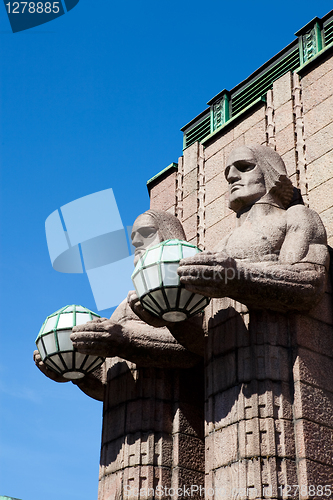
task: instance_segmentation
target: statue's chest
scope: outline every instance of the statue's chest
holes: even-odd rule
[[[285,224],[283,219],[266,217],[261,220],[247,220],[238,228],[233,231],[227,241],[225,247],[225,251],[232,257],[240,259],[250,259],[254,262],[272,258],[272,256],[278,256],[285,237]]]

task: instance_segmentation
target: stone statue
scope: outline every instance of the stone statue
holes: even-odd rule
[[[332,371],[332,361],[327,350],[332,344],[332,330],[329,324],[319,323],[316,318],[331,316],[325,299],[329,260],[324,227],[318,215],[302,204],[292,204],[293,189],[281,157],[269,147],[251,145],[237,148],[231,152],[224,172],[229,185],[229,206],[237,214],[237,227],[218,243],[214,252],[206,251],[181,261],[178,271],[181,281],[187,289],[213,298],[209,307],[205,310],[207,329],[205,345],[205,439],[206,497],[210,499],[219,498],[286,498],[291,485],[297,485],[303,495],[310,491],[310,485],[331,484],[333,477],[331,462],[321,451],[333,438],[328,415],[315,410],[325,401],[325,409],[333,406],[332,392],[326,395],[325,390],[331,390],[325,381],[327,371]],[[186,346],[187,339],[183,332],[180,341]]]
[[[75,327],[71,336],[75,347],[82,353],[98,353],[107,359],[100,369],[74,383],[84,392],[93,398],[104,401],[102,443],[100,469],[99,500],[110,500],[116,498],[150,498],[157,487],[166,489],[181,487],[190,477],[193,484],[203,485],[203,375],[200,356],[189,351],[177,342],[163,322],[145,312],[139,302],[135,292],[129,292],[128,298],[121,303],[109,319],[103,318]],[[134,265],[146,249],[167,239],[176,238],[185,240],[185,234],[179,220],[171,214],[154,210],[149,210],[136,219],[132,232],[132,244],[136,247]],[[37,350],[33,355],[37,365],[45,375],[59,382],[67,381],[50,370],[43,364]],[[183,323],[189,324],[202,340],[200,318]],[[149,325],[138,317],[132,310],[138,310],[144,320],[148,315],[154,326]]]
[[[212,297],[230,297],[250,307],[279,311],[298,310],[307,310],[315,305],[320,299],[325,287],[329,260],[325,229],[318,215],[313,211],[301,204],[290,206],[293,195],[293,186],[288,177],[282,158],[270,147],[254,145],[240,147],[234,150],[229,157],[225,173],[229,186],[229,207],[237,213],[238,227],[217,244],[215,252],[203,252],[191,258],[183,260],[178,271],[182,282],[188,290]]]

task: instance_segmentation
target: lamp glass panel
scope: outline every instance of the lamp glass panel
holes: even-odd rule
[[[85,358],[86,358],[86,354],[78,353],[80,352],[75,352],[75,368],[78,369],[80,368]]]
[[[197,304],[202,300],[203,296],[198,294],[194,294],[193,298],[192,299],[186,308],[188,310],[189,310]]]
[[[149,296],[148,294],[142,301],[142,302],[146,304],[158,314],[159,310],[159,308],[157,306]]]
[[[77,312],[88,312],[85,310],[87,309],[82,306],[76,306],[75,308]]]
[[[91,314],[92,321],[93,320],[100,318],[100,316],[93,314]]]
[[[54,334],[54,332],[52,332],[42,337],[44,338],[43,339],[45,348],[47,354],[50,354],[57,351],[55,339]]]
[[[165,288],[165,293],[167,297],[169,304],[171,308],[175,308],[176,306],[176,302],[179,288],[178,287],[174,287],[172,288]]]
[[[64,368],[59,369],[59,367],[55,366],[51,361],[49,358],[44,361],[44,362],[47,366],[56,371],[60,374],[63,369]]]
[[[181,249],[180,245],[167,245],[163,247],[162,260],[163,261],[175,261],[179,262],[181,258]]]
[[[147,285],[149,291],[150,290],[155,289],[161,285],[160,281],[159,272],[159,268],[158,264],[156,264],[143,270],[144,277]]]
[[[89,372],[93,371],[95,368],[101,364],[102,364],[103,360],[99,357],[93,362],[94,357],[93,356],[89,356],[86,362],[85,361],[84,369],[89,371],[87,372]]]
[[[163,284],[166,286],[176,286],[180,284],[179,277],[177,273],[177,270],[179,266],[178,263],[173,264],[167,263],[161,263],[161,271]]]
[[[62,371],[64,368],[63,364],[59,355],[60,354],[55,354],[51,356],[50,355],[50,359],[56,364],[60,371]]]
[[[156,305],[154,309],[150,307],[151,306],[147,304],[145,300],[142,300],[142,305],[143,303],[144,308],[154,315],[158,315],[157,309]]]
[[[138,297],[141,297],[147,291],[146,288],[145,284],[142,277],[142,271],[139,272],[139,273],[135,275],[132,280],[136,289],[136,290]]]
[[[197,312],[198,312],[206,307],[207,303],[207,301],[202,301],[201,303],[196,306],[193,310],[191,310],[190,314],[192,315],[196,313]]]
[[[80,325],[85,323],[89,321],[90,321],[90,317],[89,313],[76,313],[76,325]]]
[[[73,368],[73,351],[71,352],[67,352],[61,353],[63,359],[67,368],[69,369]]]
[[[52,331],[55,327],[57,320],[58,316],[56,315],[49,318],[48,318],[47,322],[43,331],[43,333],[46,333]]]
[[[66,328],[72,328],[73,326],[73,313],[66,313],[60,315],[59,320],[57,327],[57,329]]]
[[[70,380],[75,380],[83,378],[85,375],[84,373],[76,371],[71,371],[69,372],[65,373],[64,372],[63,377]]]
[[[146,258],[144,260],[144,265],[146,266],[150,264],[152,264],[160,260],[161,249],[159,246],[158,248],[154,248],[150,250],[148,250]]]
[[[41,339],[40,338],[37,342],[37,347],[41,356],[41,357],[43,361],[46,356],[46,353],[44,349],[43,344]]]
[[[179,303],[179,308],[182,309],[183,309],[190,298],[193,294],[194,293],[190,292],[184,288],[181,288],[181,293]]]
[[[197,254],[199,249],[187,246],[183,246],[182,248],[183,254],[183,258],[185,258],[193,256]]]
[[[157,302],[160,306],[162,310],[166,310],[167,308],[167,306],[165,302],[164,297],[161,290],[156,290],[152,292],[150,294]]]
[[[70,335],[72,332],[72,330],[62,330],[57,332],[59,348],[60,352],[61,351],[73,350],[73,345],[71,340],[70,339]]]

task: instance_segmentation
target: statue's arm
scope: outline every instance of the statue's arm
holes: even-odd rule
[[[72,381],[74,385],[76,385],[86,394],[90,397],[97,400],[102,401],[104,400],[105,383],[103,383],[102,367],[100,367],[92,372],[88,374],[82,379],[76,381]],[[59,383],[69,382],[69,380],[63,377],[54,371],[50,369],[44,364],[38,351],[35,349],[33,356],[36,365],[43,374],[52,380]]]
[[[265,262],[254,262],[227,257],[223,252],[201,254],[182,262],[179,271],[181,281],[189,290],[213,297],[229,297],[252,307],[273,309],[278,311],[299,310],[308,310],[319,300],[325,288],[328,265],[328,252],[326,244],[326,233],[319,216],[314,212],[301,205],[290,208],[287,212],[286,236],[277,260]]]
[[[183,346],[191,352],[196,354],[202,357],[204,350],[204,339],[203,314],[198,314],[184,321],[172,323],[155,316],[144,309],[134,290],[128,293],[128,303],[134,313],[138,317],[144,322],[157,328],[166,327],[175,339]]]
[[[188,368],[198,363],[200,356],[190,352],[177,342],[166,327],[155,327],[143,322],[131,309],[125,300],[117,309],[109,320],[88,323],[75,327],[71,336],[74,345],[80,352],[105,357],[119,356],[140,366],[168,368]]]

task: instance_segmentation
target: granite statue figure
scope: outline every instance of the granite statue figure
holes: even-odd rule
[[[133,291],[118,307],[109,319],[103,318],[75,327],[71,336],[75,347],[82,353],[102,352],[106,360],[100,369],[73,383],[89,396],[103,401],[103,424],[99,492],[99,500],[110,500],[114,498],[139,498],[149,498],[148,489],[160,487],[181,487],[191,476],[194,484],[203,484],[203,381],[201,356],[189,351],[177,342],[166,326],[161,325],[158,318],[153,319],[154,326],[149,325],[138,317],[133,310],[139,310],[144,320],[146,314]],[[146,249],[169,238],[186,239],[181,223],[171,214],[154,210],[149,210],[137,218],[134,224],[131,237],[135,249],[134,264]],[[39,369],[50,378],[58,382],[68,381],[46,368],[36,350],[33,357]],[[201,336],[200,318],[186,323]],[[190,452],[196,448],[195,456]]]

